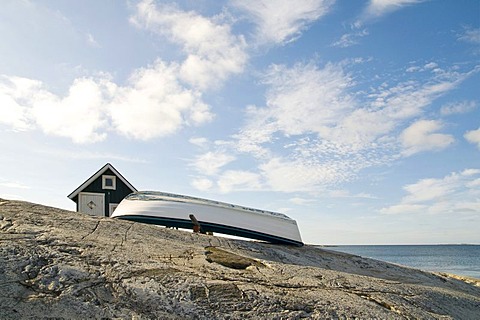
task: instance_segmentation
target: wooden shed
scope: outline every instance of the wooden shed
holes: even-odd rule
[[[129,194],[138,190],[133,186],[109,163],[108,163],[100,169],[70,194],[68,198],[75,202],[77,212],[81,212],[93,215],[109,217],[121,201]]]

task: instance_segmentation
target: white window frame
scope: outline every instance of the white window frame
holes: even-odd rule
[[[119,204],[117,203],[110,203],[109,206],[109,216],[111,216]]]
[[[102,189],[112,190],[116,190],[116,176],[110,175],[102,175]],[[112,186],[110,186],[106,185],[106,181],[107,179],[111,179],[112,181]]]

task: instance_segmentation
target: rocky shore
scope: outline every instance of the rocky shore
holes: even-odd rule
[[[100,318],[133,319],[423,319],[480,319],[480,288],[474,278],[470,283],[446,274],[436,274],[310,246],[294,247],[228,239],[107,218],[92,217],[82,214],[25,202],[0,199],[0,319],[57,318],[73,319]]]

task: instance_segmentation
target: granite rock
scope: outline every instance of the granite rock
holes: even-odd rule
[[[413,319],[478,319],[480,315],[480,287],[475,279],[468,280],[444,274],[436,274],[312,246],[298,247],[229,239],[108,218],[101,218],[25,202],[0,199],[0,319],[44,318],[69,319],[102,318],[127,319]]]

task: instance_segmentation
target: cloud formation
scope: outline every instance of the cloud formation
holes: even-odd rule
[[[445,105],[441,107],[440,111],[441,115],[446,116],[456,114],[462,114],[470,112],[476,109],[477,105],[478,104],[474,101],[460,101],[462,102],[450,103]]]
[[[137,10],[131,20],[135,25],[166,37],[171,41],[180,45],[185,56],[184,60],[180,63],[178,76],[181,80],[194,87],[204,90],[213,87],[219,87],[230,75],[241,73],[248,59],[245,38],[241,35],[237,36],[232,33],[230,25],[221,21],[221,17],[217,16],[210,19],[192,12],[186,12],[169,5],[156,4],[151,0],[143,0],[137,6]]]
[[[136,70],[130,79],[129,86],[118,86],[107,78],[80,78],[75,80],[65,95],[57,95],[47,90],[42,82],[24,78],[4,76],[0,88],[0,122],[11,126],[17,130],[24,130],[38,128],[47,134],[69,138],[76,143],[91,143],[104,140],[109,130],[140,140],[146,140],[171,134],[187,125],[197,126],[210,121],[213,117],[209,106],[202,101],[200,93],[183,87],[177,80],[175,67],[169,67],[160,61],[148,68]]]
[[[452,145],[455,140],[439,120],[426,120],[428,107],[439,98],[455,89],[461,82],[480,69],[462,72],[461,65],[443,69],[438,62],[429,60],[417,66],[410,64],[403,75],[397,73],[393,78],[374,79],[357,87],[365,73],[355,74],[347,61],[319,63],[307,62],[288,64],[275,63],[260,71],[258,82],[265,87],[264,102],[246,106],[244,123],[229,137],[223,137],[221,142],[199,137],[190,140],[198,149],[200,154],[192,156],[190,167],[197,173],[192,182],[193,187],[203,190],[215,189],[221,191],[262,189],[289,192],[319,192],[351,180],[363,169],[388,164],[398,158],[411,156],[419,152],[442,150]],[[244,35],[236,33],[240,29],[226,12],[213,16],[203,16],[193,11],[185,11],[176,6],[150,0],[143,0],[136,5],[131,20],[132,25],[179,49],[168,60],[159,58],[141,68],[133,69],[126,83],[114,82],[107,73],[75,79],[64,94],[55,93],[42,81],[18,77],[2,76],[0,83],[0,123],[16,130],[40,130],[47,134],[68,138],[77,143],[90,143],[104,140],[108,134],[117,133],[135,140],[147,140],[171,135],[186,127],[204,125],[216,118],[212,108],[206,101],[205,94],[219,88],[232,77],[244,72],[249,62],[252,45],[282,45],[297,40],[309,26],[332,10],[334,1],[314,0],[298,1],[293,7],[290,1],[236,1],[224,10],[241,9],[255,25],[253,43],[247,43]],[[364,16],[352,25],[352,33],[344,35],[334,46],[348,47],[370,33],[362,24],[369,19],[378,18],[406,6],[422,2],[410,0],[371,0],[366,7]],[[476,107],[476,101],[463,101],[442,105],[440,116],[468,113]],[[457,40],[478,44],[478,29],[467,28]],[[479,129],[466,132],[464,138],[480,148]],[[95,37],[87,33],[91,46],[96,44]],[[417,203],[404,203],[403,207],[424,206]],[[249,164],[248,170],[241,170],[245,162]]]
[[[223,193],[227,193],[233,190],[239,191],[256,190],[260,189],[261,185],[260,179],[260,175],[248,171],[240,170],[226,170],[221,176],[218,181],[218,185],[219,191]]]
[[[407,194],[402,199],[400,203],[381,209],[380,212],[386,214],[454,214],[469,213],[478,214],[480,211],[480,169],[467,169],[460,172],[454,172],[442,178],[435,178],[421,179],[415,183],[404,186],[403,188]]]
[[[353,109],[353,98],[346,89],[352,85],[350,77],[344,73],[340,66],[333,64],[327,64],[324,68],[320,69],[311,64],[298,64],[291,68],[281,65],[272,65],[264,76],[264,83],[269,86],[266,97],[266,108],[251,110],[252,118],[260,119],[261,122],[274,123],[274,130],[282,132],[287,135],[295,135],[313,132],[322,134],[330,126],[338,122],[347,113]]]
[[[180,62],[166,62],[158,59],[151,65],[133,71],[126,85],[121,86],[113,82],[108,74],[75,79],[66,94],[53,94],[41,81],[17,77],[3,76],[0,83],[0,122],[11,127],[15,130],[29,130],[37,128],[48,134],[69,138],[76,143],[92,143],[104,140],[110,130],[135,139],[146,140],[173,134],[185,126],[196,126],[204,124],[212,120],[214,116],[209,105],[202,100],[202,92],[222,85],[231,75],[242,72],[248,58],[246,51],[246,44],[242,36],[236,36],[231,33],[230,24],[222,23],[218,17],[210,19],[197,14],[162,5],[157,6],[147,0],[139,3],[132,21],[135,25],[163,36],[181,46],[184,55]]]
[[[21,131],[29,129],[31,126],[29,117],[25,106],[17,101],[17,99],[22,97],[36,88],[40,85],[40,83],[32,80],[18,77],[10,77],[2,76],[0,84],[0,122],[11,127],[15,130]]]
[[[217,173],[222,167],[231,162],[236,158],[226,153],[218,152],[208,152],[196,157],[192,164],[195,169],[207,175],[213,175]]]
[[[185,125],[200,125],[213,119],[210,107],[202,101],[200,92],[185,88],[178,80],[178,66],[174,64],[169,65],[159,60],[153,66],[136,70],[130,78],[128,86],[116,88],[115,96],[110,104],[110,115],[114,129],[118,132],[127,136],[142,140],[146,140],[158,137],[162,137],[174,133]]]
[[[364,12],[364,18],[367,19],[377,18],[392,12],[398,10],[403,7],[410,5],[416,4],[421,2],[425,0],[370,0],[370,1]]]
[[[355,83],[352,74],[348,73],[344,64],[329,63],[322,67],[309,63],[289,66],[283,65],[271,65],[260,78],[267,87],[264,106],[248,106],[246,110],[246,124],[228,141],[221,143],[222,150],[236,155],[237,160],[251,157],[257,166],[249,171],[258,175],[263,189],[287,192],[316,192],[352,180],[363,169],[388,164],[401,157],[407,157],[419,152],[433,151],[445,149],[455,141],[452,135],[438,132],[443,128],[440,121],[418,119],[433,102],[473,74],[476,69],[464,73],[456,71],[432,72],[439,67],[431,62],[426,70],[431,70],[430,77],[420,81],[400,81],[391,85],[384,83],[368,92],[354,94]],[[229,167],[230,163],[210,177],[218,181]]]
[[[65,96],[61,97],[49,92],[45,87],[42,82],[25,78],[4,76],[0,89],[0,114],[1,122],[11,125],[14,129],[23,130],[39,127],[46,133],[70,138],[76,143],[96,142],[106,138],[103,130],[106,125],[106,111],[105,102],[113,88],[111,83],[105,79],[92,79],[84,78],[76,79]]]
[[[458,40],[470,43],[476,45],[480,44],[480,28],[465,28],[464,33],[458,36]]]
[[[404,149],[403,154],[407,156],[423,151],[440,150],[446,148],[454,142],[454,139],[452,135],[437,133],[435,132],[442,128],[442,124],[438,121],[432,120],[419,120],[414,123],[404,130],[400,136],[401,142]]]
[[[308,26],[312,22],[317,20],[329,12],[329,11],[335,0],[306,0],[296,1],[294,5],[288,0],[273,1],[263,0],[234,0],[234,6],[248,13],[251,19],[257,26],[256,36],[259,43],[264,44],[282,44],[295,41]]]
[[[353,31],[352,32],[343,34],[339,40],[336,41],[331,45],[335,47],[346,48],[355,45],[359,43],[359,39],[368,35],[370,34],[366,28],[359,29],[358,27],[352,26]]]
[[[358,44],[361,38],[369,35],[368,29],[364,27],[366,23],[400,9],[406,6],[422,2],[423,0],[370,0],[368,4],[355,22],[351,24],[351,31],[344,34],[339,39],[331,44],[335,47],[346,48]]]
[[[75,79],[66,94],[54,94],[40,81],[24,78],[4,76],[0,89],[0,100],[4,103],[0,106],[1,122],[17,130],[40,129],[47,134],[70,138],[76,143],[91,143],[104,140],[109,132],[115,132],[135,139],[146,140],[173,134],[185,126],[195,126],[204,124],[215,118],[211,108],[202,98],[202,92],[220,87],[231,75],[242,73],[248,60],[247,45],[243,35],[233,35],[230,24],[220,15],[208,18],[191,11],[183,11],[174,6],[155,3],[149,0],[138,2],[131,20],[135,26],[149,31],[179,46],[182,54],[177,62],[168,62],[158,59],[149,66],[134,70],[125,86],[114,83],[108,74]],[[326,13],[333,1],[304,1],[292,8],[286,2],[274,7],[268,1],[264,5],[272,10],[264,11],[258,3],[252,5],[250,13],[265,20],[265,25],[258,27],[270,41],[288,41],[299,35],[306,26]]]
[[[480,149],[480,126],[477,130],[473,130],[466,132],[464,136],[467,141],[473,144],[476,144],[479,149]]]

